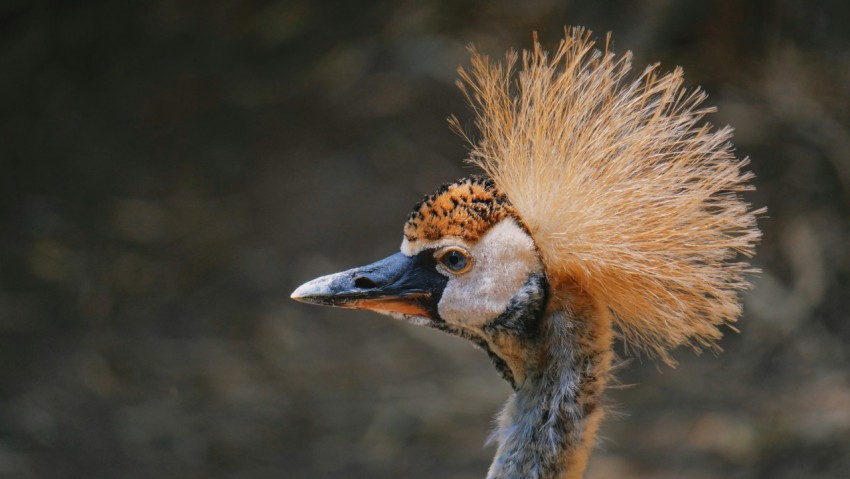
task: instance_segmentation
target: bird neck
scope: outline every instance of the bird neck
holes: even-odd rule
[[[556,300],[551,300],[541,324],[544,340],[538,347],[538,360],[531,363],[525,372],[523,383],[515,385],[515,391],[500,414],[497,428],[490,440],[499,443],[496,456],[488,474],[488,479],[578,479],[583,477],[599,424],[604,414],[599,400],[608,378],[612,354],[611,349],[612,333],[609,312],[588,302],[584,305],[571,302],[569,310]]]

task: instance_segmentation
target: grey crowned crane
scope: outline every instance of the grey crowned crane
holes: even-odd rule
[[[755,212],[741,197],[753,176],[744,170],[748,160],[734,156],[730,129],[706,126],[703,91],[684,89],[681,69],[661,75],[655,65],[630,78],[631,53],[618,57],[606,47],[596,48],[587,30],[569,29],[557,50],[550,55],[535,41],[531,51],[509,52],[501,63],[473,51],[470,70],[460,70],[460,85],[476,114],[476,135],[466,135],[454,119],[451,124],[472,144],[468,160],[484,173],[448,183],[416,205],[406,221],[400,251],[373,264],[318,278],[299,287],[291,296],[298,301],[335,307],[368,309],[461,336],[485,350],[514,391],[499,416],[495,436],[498,446],[488,479],[575,479],[583,476],[604,411],[600,400],[610,375],[614,336],[670,363],[669,349],[682,345],[710,349],[722,335],[721,327],[735,322],[741,312],[739,293],[748,287],[749,265],[738,258],[751,256],[760,237]]]

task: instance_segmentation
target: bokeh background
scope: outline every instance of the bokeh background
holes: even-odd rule
[[[483,445],[495,413],[509,393],[483,354],[459,339],[366,313],[306,307],[289,301],[289,292],[308,278],[374,260],[398,250],[403,220],[414,202],[443,182],[471,173],[462,163],[467,146],[447,128],[447,115],[470,116],[453,82],[470,43],[498,57],[509,47],[529,47],[534,29],[546,46],[555,46],[566,24],[613,32],[616,51],[634,50],[638,67],[653,62],[684,67],[688,86],[703,86],[719,109],[712,122],[734,125],[739,155],[751,157],[758,189],[748,199],[770,210],[760,223],[765,235],[755,263],[763,269],[746,301],[740,334],[728,334],[720,356],[679,351],[677,369],[638,359],[618,370],[621,385],[607,394],[612,405],[588,478],[850,478],[850,41],[850,7],[844,1],[497,1],[427,0],[354,2],[187,0],[41,2],[9,0],[0,9],[0,478],[483,478],[494,450]]]

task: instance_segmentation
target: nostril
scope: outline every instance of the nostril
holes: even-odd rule
[[[366,277],[362,276],[355,278],[354,283],[355,287],[363,289],[371,289],[376,287],[376,285],[373,281]]]

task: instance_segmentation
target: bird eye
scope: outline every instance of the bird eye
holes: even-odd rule
[[[453,247],[444,250],[438,257],[438,261],[450,271],[457,274],[463,273],[471,269],[472,263],[467,252],[462,249]]]

